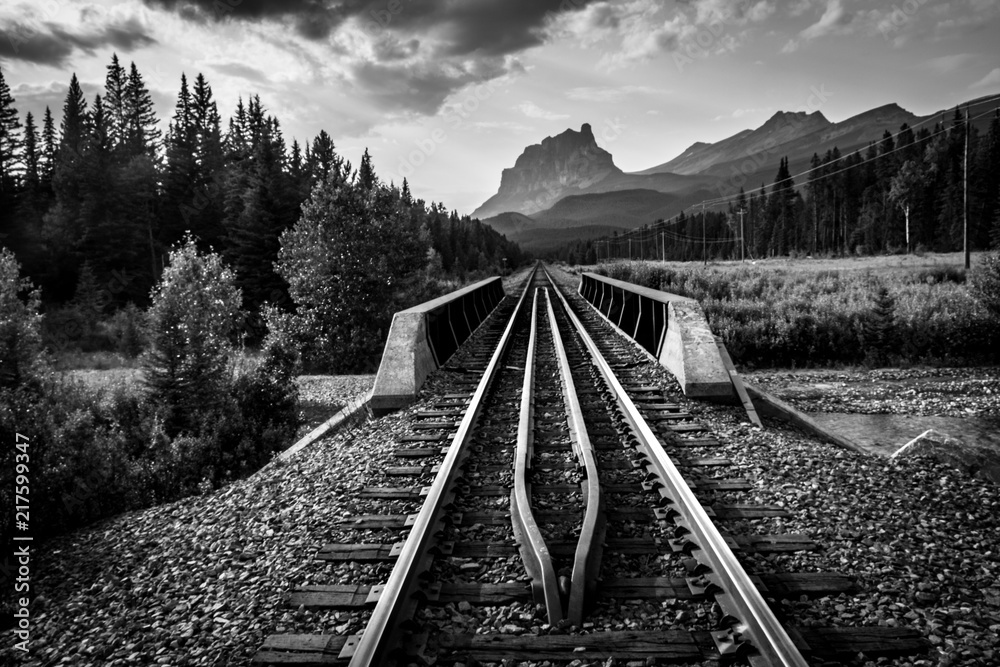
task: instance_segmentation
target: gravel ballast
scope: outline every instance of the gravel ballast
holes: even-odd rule
[[[266,635],[274,633],[354,634],[362,629],[366,612],[310,612],[284,608],[282,599],[295,585],[382,582],[388,577],[388,564],[324,564],[313,559],[320,546],[329,542],[383,541],[384,535],[354,530],[344,521],[361,514],[399,513],[399,504],[358,498],[361,486],[389,485],[382,470],[392,459],[396,439],[415,410],[430,406],[424,401],[404,411],[335,434],[304,449],[283,465],[273,464],[214,493],[123,515],[49,542],[33,554],[30,652],[26,656],[13,650],[13,633],[4,632],[0,656],[16,665],[247,665]],[[703,405],[696,416],[710,424],[722,443],[721,450],[755,486],[742,500],[785,506],[793,516],[756,523],[774,532],[802,532],[822,545],[817,552],[754,557],[761,571],[837,571],[858,579],[858,595],[781,602],[790,617],[820,625],[896,625],[918,628],[935,646],[929,655],[911,659],[847,662],[854,665],[995,667],[1000,659],[1000,488],[923,459],[893,461],[851,453],[817,442],[795,430],[767,420],[764,430],[752,428],[737,409]],[[675,389],[677,384],[660,368],[650,373]],[[662,627],[671,627],[668,613]]]

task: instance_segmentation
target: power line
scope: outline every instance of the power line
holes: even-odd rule
[[[843,167],[835,171],[826,173],[812,180],[801,181],[801,178],[815,171],[823,169],[869,150],[875,142],[871,142],[867,145],[841,156],[835,161],[819,165],[790,176],[788,180],[800,179],[799,183],[792,183],[791,189],[795,190],[825,180],[880,159],[929,141],[953,129],[944,126],[942,121],[942,127],[937,131],[920,138],[915,137],[913,142],[902,146],[896,146],[891,150]],[[702,219],[704,223],[705,207],[714,208],[720,205],[739,200],[740,194],[704,200],[698,204],[702,207]],[[685,213],[682,211],[670,218],[652,224],[660,226],[660,231],[668,233],[665,226],[678,224],[692,220],[694,216],[681,217]],[[969,117],[968,106],[964,120],[966,132],[972,122],[997,112],[1000,107],[996,106],[975,116]],[[936,114],[907,128],[912,131],[932,122],[938,123]],[[1000,94],[983,98],[978,104],[1000,101]],[[677,240],[688,242],[697,242],[697,238],[678,235]],[[635,231],[642,228],[631,228],[619,238],[627,238]],[[712,243],[730,243],[736,240],[719,238]],[[703,241],[707,244],[707,240],[703,235]],[[613,237],[603,237],[608,240]],[[743,196],[748,196],[744,191]]]

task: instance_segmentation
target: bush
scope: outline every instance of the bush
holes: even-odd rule
[[[20,278],[20,265],[9,250],[3,247],[0,251],[0,387],[16,387],[38,374],[41,369],[40,300],[40,292],[25,279]],[[23,302],[19,295],[23,292],[27,296]]]
[[[413,284],[424,277],[421,270],[434,257],[428,257],[426,243],[409,232],[405,217],[391,189],[377,183],[371,186],[347,183],[331,172],[330,177],[316,185],[297,223],[282,234],[276,270],[287,282],[296,310],[290,329],[301,344],[306,366],[342,372],[370,371],[377,368],[384,341],[394,312],[400,309]]]
[[[147,345],[147,338],[145,330],[146,325],[144,313],[133,303],[129,303],[122,309],[117,311],[107,324],[108,329],[116,351],[128,358],[137,358]]]
[[[292,440],[297,428],[296,359],[276,331],[268,334],[268,344],[257,366],[235,373],[226,355],[230,344],[217,342],[227,330],[224,322],[203,322],[193,309],[206,306],[200,299],[213,299],[214,317],[235,316],[233,291],[225,285],[226,274],[212,258],[199,257],[189,243],[165,275],[165,281],[154,294],[159,300],[154,321],[160,325],[157,351],[164,355],[169,348],[178,353],[173,377],[182,380],[166,392],[155,383],[148,393],[126,385],[94,389],[51,373],[41,359],[37,294],[24,303],[16,295],[26,286],[17,279],[17,265],[7,253],[0,255],[0,298],[4,299],[0,327],[12,370],[0,388],[0,438],[9,444],[27,437],[30,461],[33,535],[38,541],[112,515],[200,492],[219,482],[252,473]],[[6,507],[14,506],[14,447],[5,447],[0,454],[0,502]],[[5,540],[12,535],[13,514],[7,511],[0,526]],[[186,390],[194,385],[199,403],[192,408]],[[171,418],[184,422],[183,430],[167,421]],[[176,402],[164,411],[163,396]],[[137,310],[125,315],[137,322]]]
[[[972,280],[972,293],[981,305],[996,319],[1000,319],[1000,252],[985,254],[973,273]]]
[[[948,267],[927,271],[883,275],[878,280],[872,273],[831,271],[793,273],[757,267],[679,269],[650,263],[618,263],[597,267],[598,274],[699,300],[714,331],[722,337],[735,361],[748,367],[782,367],[807,365],[913,363],[969,363],[994,362],[1000,358],[1000,335],[996,326],[991,326],[987,302],[1000,293],[1000,261],[988,260],[973,274],[971,290],[964,283],[964,271]]]
[[[235,276],[215,253],[200,254],[192,237],[188,236],[182,245],[170,253],[168,266],[152,294],[152,304],[148,313],[150,348],[144,360],[144,379],[153,401],[163,407],[165,424],[171,435],[195,429],[204,415],[216,411],[228,389],[227,367],[232,350],[232,339],[240,313],[241,293],[235,286]]]

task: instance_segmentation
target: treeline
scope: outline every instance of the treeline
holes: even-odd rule
[[[127,304],[148,305],[150,290],[163,272],[167,253],[190,231],[201,250],[215,249],[234,270],[245,308],[254,313],[266,302],[290,309],[288,284],[275,270],[281,235],[299,220],[302,206],[316,185],[334,173],[340,182],[377,179],[367,150],[357,169],[336,152],[332,139],[324,130],[303,146],[294,139],[288,147],[277,118],[268,113],[257,95],[238,103],[235,114],[224,125],[207,79],[199,73],[192,84],[182,75],[176,106],[164,133],[160,131],[150,94],[134,62],[126,69],[115,54],[107,68],[104,92],[87,101],[75,74],[71,78],[58,125],[49,108],[40,121],[29,112],[22,119],[0,70],[0,243],[14,251],[25,273],[40,287],[47,307],[73,299],[82,278],[105,291],[104,315]],[[444,205],[413,198],[406,182],[387,186],[407,225],[405,233],[416,240],[435,280],[465,280],[470,274],[499,272],[523,261],[519,248],[488,227],[445,209]]]
[[[705,213],[697,209],[620,234],[565,246],[560,252],[559,259],[585,264],[610,258],[689,260],[741,258],[741,226],[744,243],[742,250],[747,258],[795,255],[857,255],[922,251],[948,252],[963,249],[966,169],[968,174],[968,240],[971,250],[1000,245],[1000,111],[994,110],[987,132],[982,132],[957,108],[951,122],[915,131],[904,123],[895,135],[887,130],[881,140],[844,157],[836,147],[821,156],[813,154],[810,171],[797,183],[790,173],[787,158],[781,160],[773,184],[747,193],[741,188],[734,196],[707,203]]]

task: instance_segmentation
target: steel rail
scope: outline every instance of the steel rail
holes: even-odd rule
[[[483,408],[484,399],[497,373],[502,358],[511,341],[513,329],[537,270],[537,264],[528,277],[523,291],[498,344],[477,387],[432,485],[401,550],[389,578],[382,591],[363,634],[353,647],[349,667],[372,667],[384,664],[396,642],[399,623],[403,620],[418,590],[419,578],[425,567],[426,556],[439,530],[444,508],[453,498],[462,460],[468,455],[468,445]]]
[[[533,297],[531,323],[521,396],[514,467],[514,485],[511,493],[512,525],[526,571],[531,579],[531,588],[535,602],[546,606],[548,622],[554,625],[563,619],[563,612],[559,589],[559,584],[548,547],[531,509],[531,497],[527,478],[530,470],[533,450],[534,412],[534,383],[537,339],[539,290],[536,289]]]
[[[586,426],[581,405],[576,390],[565,347],[563,343],[549,291],[545,290],[549,325],[552,333],[562,384],[564,400],[567,410],[567,419],[574,451],[585,476],[583,481],[585,506],[583,522],[574,557],[566,615],[567,620],[574,625],[581,625],[584,612],[594,603],[601,564],[606,524],[596,458]]]
[[[639,443],[643,445],[653,466],[664,485],[671,502],[685,519],[696,551],[700,550],[725,594],[717,596],[720,606],[737,621],[738,625],[729,632],[731,643],[737,647],[743,637],[748,637],[752,646],[760,654],[753,659],[755,665],[774,667],[809,667],[807,662],[769,607],[690,488],[621,384],[563,295],[557,292],[570,318],[616,398],[619,406]]]

